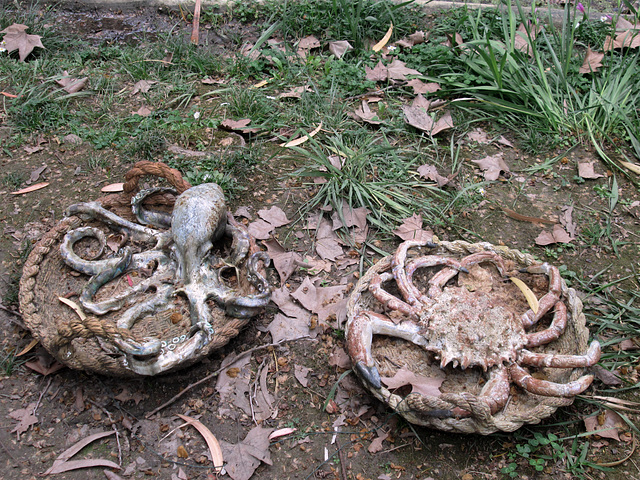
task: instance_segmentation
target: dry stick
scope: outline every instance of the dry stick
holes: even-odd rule
[[[149,418],[156,413],[170,405],[190,390],[200,385],[217,376],[228,367],[223,367],[210,374],[198,381],[192,384],[190,384],[169,400],[144,416],[145,418]],[[308,336],[300,337],[299,338],[279,341],[279,342],[262,345],[255,347],[239,354],[234,360],[238,360],[242,357],[267,348],[279,346],[286,342],[308,338]]]
[[[199,26],[200,22],[201,4],[201,0],[196,0],[194,12],[193,23],[191,38],[191,43],[198,45],[199,41]]]

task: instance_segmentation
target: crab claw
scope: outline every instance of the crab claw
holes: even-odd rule
[[[373,387],[377,389],[381,389],[381,379],[378,370],[375,365],[371,366],[367,366],[364,362],[360,361],[355,364],[355,368],[362,378],[363,378]]]

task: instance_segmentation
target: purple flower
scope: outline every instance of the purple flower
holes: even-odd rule
[[[579,2],[576,7],[579,12],[584,14],[585,13],[585,9],[584,5],[580,2]]]

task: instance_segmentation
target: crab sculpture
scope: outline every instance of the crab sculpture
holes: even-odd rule
[[[558,269],[545,263],[521,270],[530,274],[545,274],[549,280],[548,292],[541,297],[536,314],[530,309],[523,313],[515,312],[504,302],[481,290],[469,291],[465,286],[445,285],[473,265],[488,263],[496,268],[503,278],[507,275],[502,257],[492,252],[475,253],[458,260],[444,256],[428,255],[415,258],[407,263],[407,251],[413,247],[437,245],[418,241],[405,241],[397,250],[391,261],[391,270],[374,276],[369,285],[369,292],[391,313],[387,315],[370,311],[360,311],[349,322],[347,334],[347,347],[358,374],[374,389],[381,389],[381,379],[371,352],[372,335],[384,335],[397,337],[413,343],[436,355],[442,368],[449,364],[463,368],[481,367],[489,376],[479,396],[494,415],[506,405],[510,392],[510,384],[514,383],[528,392],[542,396],[572,397],[584,391],[593,381],[593,375],[586,375],[568,383],[556,383],[533,377],[526,367],[577,368],[595,365],[600,357],[600,344],[594,340],[584,355],[566,355],[537,353],[528,349],[550,343],[561,336],[567,324],[567,310],[561,299],[561,279]],[[420,268],[443,266],[428,280],[426,292],[421,292],[413,282],[414,273]],[[532,333],[531,328],[554,308],[554,315],[549,327]],[[394,279],[402,298],[398,298],[384,289],[382,284]],[[463,417],[470,413],[457,410],[434,412],[434,415]]]
[[[260,263],[267,267],[269,259],[265,252],[250,253],[251,239],[246,229],[236,221],[227,210],[222,190],[217,184],[209,183],[193,187],[178,196],[171,214],[148,210],[142,206],[145,198],[157,193],[176,192],[171,189],[159,188],[143,190],[132,199],[132,210],[139,223],[129,221],[105,209],[97,202],[80,203],[70,206],[65,213],[99,221],[121,232],[128,241],[151,247],[133,254],[130,246],[122,248],[120,254],[111,258],[99,259],[107,243],[104,232],[92,226],[74,229],[67,233],[60,246],[61,255],[66,265],[79,272],[91,276],[80,295],[80,303],[84,309],[98,316],[114,311],[123,310],[116,323],[118,328],[130,330],[138,319],[165,308],[178,294],[185,297],[189,307],[191,330],[178,345],[172,344],[168,350],[160,339],[148,338],[141,342],[123,338],[115,339],[117,346],[125,354],[130,368],[140,375],[153,375],[173,368],[208,344],[214,334],[211,311],[207,302],[212,300],[230,316],[246,319],[257,314],[270,301],[270,285],[260,271]],[[94,299],[98,291],[109,282],[135,270],[144,270],[149,276],[135,285],[110,298],[98,301]],[[224,272],[231,269],[240,275],[239,264],[246,260],[247,281],[255,288],[256,293],[242,296],[226,283]],[[84,259],[74,251],[74,244],[87,237],[98,239],[101,251],[92,259]],[[232,237],[231,253],[224,259],[214,253],[214,244],[224,236]]]

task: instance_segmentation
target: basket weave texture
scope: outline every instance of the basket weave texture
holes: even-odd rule
[[[72,270],[64,263],[60,253],[60,245],[67,232],[82,226],[89,225],[100,228],[106,234],[113,233],[105,225],[95,221],[84,221],[75,215],[64,219],[57,224],[38,241],[25,262],[19,292],[20,308],[27,326],[38,341],[60,362],[74,369],[121,377],[134,377],[139,375],[130,369],[126,358],[113,341],[117,338],[141,342],[146,338],[155,338],[164,341],[169,349],[188,338],[191,327],[188,302],[178,295],[165,310],[140,318],[131,330],[118,328],[116,322],[122,311],[111,312],[100,317],[89,315],[82,319],[71,308],[60,301],[58,297],[76,298],[86,284],[88,277]],[[179,194],[191,187],[178,171],[158,162],[138,162],[126,175],[123,193],[109,195],[96,200],[104,207],[129,220],[136,221],[131,212],[131,199],[137,191],[140,178],[146,175],[166,178]],[[248,320],[228,316],[215,303],[209,302],[213,319],[214,334],[210,342],[176,368],[184,368],[201,360],[236,336]],[[141,278],[132,275],[112,281],[103,287],[98,295],[110,296],[130,287],[129,282],[135,285]],[[149,198],[145,205],[171,211],[174,195],[160,194]],[[254,292],[250,284],[239,279],[238,290],[242,295]],[[240,277],[246,277],[245,265],[240,265]],[[252,241],[252,249],[256,248]]]
[[[417,393],[399,395],[383,386],[379,390],[369,386],[370,392],[377,398],[388,405],[411,423],[450,432],[489,434],[499,431],[511,432],[526,424],[534,424],[551,415],[560,407],[572,404],[574,398],[541,396],[513,387],[509,400],[503,409],[493,414],[479,396],[484,380],[482,372],[479,368],[460,369],[449,366],[442,369],[434,355],[411,343],[400,339],[383,336],[373,336],[372,351],[381,377],[391,377],[403,366],[419,375],[430,378],[446,378],[440,387],[440,396],[429,396]],[[585,317],[582,311],[582,303],[574,289],[570,288],[562,280],[562,295],[568,311],[567,325],[563,334],[551,343],[531,349],[536,352],[572,355],[581,355],[586,351],[589,333],[585,325]],[[428,253],[460,259],[470,254],[485,251],[494,252],[522,268],[539,263],[533,257],[513,249],[488,243],[470,243],[463,241],[439,241],[437,249],[430,249]],[[351,294],[347,306],[347,330],[355,316],[366,310],[382,311],[380,302],[367,290],[374,276],[390,270],[392,255],[380,260],[363,275]],[[553,382],[564,383],[575,380],[583,374],[583,368],[548,368],[543,370],[545,378]],[[469,417],[435,417],[426,413],[435,410],[452,410],[457,407],[472,413]]]

